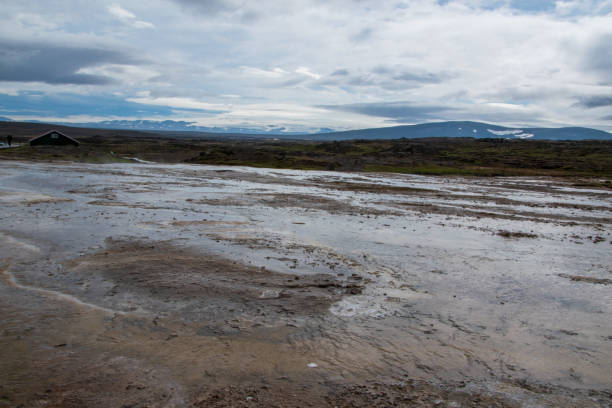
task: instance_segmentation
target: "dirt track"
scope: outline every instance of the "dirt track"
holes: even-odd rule
[[[547,179],[473,179],[370,175],[184,166],[0,163],[0,201],[3,208],[0,240],[0,407],[44,407],[373,406],[611,406],[612,327],[607,316],[612,312],[610,234],[612,193],[604,190],[575,188],[568,183]]]

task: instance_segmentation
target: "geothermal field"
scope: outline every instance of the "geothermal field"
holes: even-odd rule
[[[2,161],[0,171],[0,407],[139,407],[292,406],[383,407],[391,406],[444,407],[610,407],[612,399],[612,190],[569,179],[542,177],[470,178],[372,173],[350,173],[176,164],[93,164]]]

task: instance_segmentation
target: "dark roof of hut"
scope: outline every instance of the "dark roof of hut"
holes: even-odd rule
[[[67,139],[68,139],[78,146],[80,143],[75,139],[62,133],[62,132],[56,130],[52,130],[44,133],[40,135],[36,136],[29,140],[29,144],[30,143],[36,140],[44,137],[49,135],[53,133],[55,133]]]

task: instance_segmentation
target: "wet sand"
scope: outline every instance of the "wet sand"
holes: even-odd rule
[[[101,165],[0,162],[0,407],[44,407],[375,406],[558,406],[603,407],[612,405],[612,234],[612,190],[575,187],[581,181],[544,178],[468,178],[322,172],[186,165],[114,164]]]

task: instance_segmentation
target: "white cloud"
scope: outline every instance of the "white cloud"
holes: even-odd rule
[[[301,66],[303,67],[299,67],[294,71],[297,73],[302,74],[315,79],[320,79],[321,77],[321,75],[313,73],[306,67],[305,67]]]
[[[134,14],[127,10],[123,9],[120,5],[116,4],[114,4],[108,7],[109,12],[121,20],[129,20],[137,18]]]
[[[58,28],[57,22],[49,20],[40,15],[27,12],[22,13],[16,13],[15,18],[19,24],[24,28],[43,30],[54,30]]]
[[[163,106],[168,106],[173,108],[184,109],[215,110],[221,110],[226,109],[226,105],[207,103],[190,98],[178,97],[163,97],[153,98],[148,96],[144,97],[128,98],[127,101],[144,104]]]
[[[125,86],[133,86],[152,79],[158,76],[159,72],[149,68],[141,66],[127,65],[108,64],[92,67],[82,68],[75,73],[82,74],[97,75],[113,79]]]
[[[134,28],[154,28],[154,26],[152,23],[138,20],[134,20],[132,24]]]
[[[152,23],[140,20],[137,19],[136,15],[129,11],[123,8],[118,4],[113,4],[108,7],[108,11],[114,16],[120,20],[124,23],[131,26],[135,28],[153,28],[154,26]]]
[[[255,67],[245,66],[240,67],[244,73],[248,76],[260,77],[265,78],[280,78],[289,73],[282,68],[276,67],[271,70],[267,70]]]

